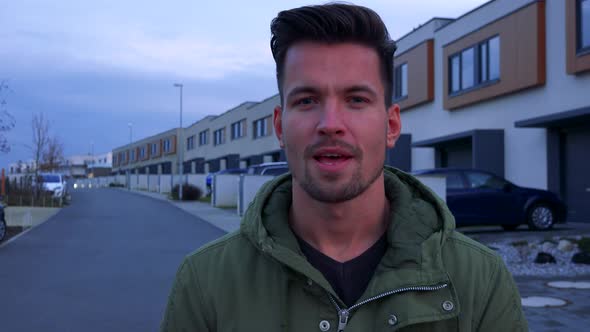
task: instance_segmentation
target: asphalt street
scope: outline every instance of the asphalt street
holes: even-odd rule
[[[205,243],[222,236],[224,232],[166,202],[118,190],[101,189],[73,192],[72,203],[46,222],[0,249],[0,331],[157,331],[162,317],[170,287],[182,258]]]

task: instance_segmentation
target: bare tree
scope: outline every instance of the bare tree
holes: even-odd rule
[[[63,152],[63,144],[57,136],[53,136],[48,138],[47,144],[45,149],[42,154],[42,162],[40,166],[42,170],[47,171],[53,171],[57,169],[62,164],[64,159]]]
[[[14,128],[15,123],[14,119],[7,109],[7,104],[5,95],[9,90],[6,80],[0,80],[0,152],[6,153],[10,151],[10,146],[6,137],[4,134]]]
[[[34,163],[34,178],[40,191],[41,185],[38,180],[39,178],[39,167],[41,163],[43,155],[47,148],[50,139],[49,136],[49,125],[48,120],[44,117],[43,113],[38,113],[33,115],[32,124],[32,129],[33,133],[32,140],[32,148]]]

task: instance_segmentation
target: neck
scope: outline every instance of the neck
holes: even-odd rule
[[[324,203],[313,199],[293,180],[293,200],[289,214],[291,227],[298,236],[324,254],[339,262],[345,262],[358,256],[376,243],[386,230],[389,223],[389,202],[385,195],[384,180],[382,175],[367,190],[360,195],[348,201],[337,203]]]

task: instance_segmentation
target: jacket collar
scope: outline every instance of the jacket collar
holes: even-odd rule
[[[384,171],[386,194],[391,203],[390,225],[387,231],[388,248],[363,298],[372,296],[383,291],[411,286],[424,286],[450,282],[442,264],[441,249],[448,235],[454,228],[454,219],[445,204],[429,189],[412,176],[396,169],[385,166]],[[334,294],[329,284],[321,274],[306,261],[288,224],[288,215],[291,204],[292,179],[289,173],[275,179],[264,185],[248,209],[242,221],[241,230],[259,250],[288,266],[302,275],[313,280],[327,290]]]

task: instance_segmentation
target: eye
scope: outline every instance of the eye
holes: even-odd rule
[[[348,102],[354,104],[368,103],[369,101],[368,99],[360,96],[352,96],[348,98]]]
[[[318,103],[317,99],[313,97],[303,97],[298,99],[297,99],[292,103],[292,107],[306,110],[312,107]]]

